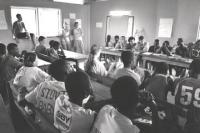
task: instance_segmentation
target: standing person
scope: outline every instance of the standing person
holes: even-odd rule
[[[62,44],[61,42],[63,49],[67,50],[71,50],[71,48],[70,44],[71,46],[70,41],[70,30],[69,23],[68,25],[65,21],[62,31],[62,35],[61,38]]]
[[[83,29],[79,28],[79,23],[77,22],[74,23],[74,28],[72,30],[71,34],[73,39],[72,42],[72,51],[80,53],[84,53],[83,48],[83,40],[82,36],[83,36],[82,30]]]

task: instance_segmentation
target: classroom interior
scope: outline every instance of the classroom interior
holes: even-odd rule
[[[0,133],[122,133],[200,133],[200,37],[200,0],[0,0]]]

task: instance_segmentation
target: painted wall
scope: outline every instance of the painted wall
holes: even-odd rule
[[[165,40],[169,40],[171,43],[171,45],[174,45],[179,37],[182,37],[186,43],[191,42],[196,40],[197,33],[200,13],[200,0],[110,0],[107,2],[96,2],[91,5],[91,44],[98,44],[104,47],[105,43],[106,21],[106,17],[109,13],[109,11],[114,10],[131,10],[133,15],[135,19],[134,29],[144,28],[145,32],[145,36],[146,40],[152,44],[153,40],[158,37],[159,19],[162,18],[173,18],[174,22],[172,34],[172,38],[158,38],[161,40],[161,44]],[[104,24],[102,29],[96,28],[96,22],[103,22]]]
[[[7,43],[14,42],[13,38],[12,40],[11,27],[12,27],[11,20],[10,10],[10,6],[19,6],[38,7],[42,7],[53,8],[57,8],[61,9],[62,14],[62,18],[69,18],[69,13],[76,13],[77,18],[83,19],[82,20],[82,26],[84,34],[85,49],[87,50],[90,46],[90,5],[75,5],[71,4],[57,3],[53,2],[50,0],[0,0],[0,10],[5,10],[7,23],[8,23],[8,30],[0,30],[0,41],[7,44]]]

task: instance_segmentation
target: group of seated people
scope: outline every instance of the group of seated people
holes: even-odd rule
[[[139,95],[140,91],[147,91],[153,94],[156,102],[168,102],[168,94],[174,95],[173,100],[175,105],[180,106],[183,110],[187,112],[186,121],[183,127],[183,133],[199,133],[200,131],[199,124],[200,120],[199,114],[200,100],[199,96],[200,60],[196,59],[190,64],[189,72],[185,74],[183,78],[174,78],[168,74],[169,67],[165,62],[155,63],[155,68],[153,74],[147,74],[139,68],[135,66],[134,57],[132,51],[123,51],[121,57],[122,65],[115,64],[108,69],[102,63],[99,59],[100,54],[100,50],[97,45],[93,45],[91,48],[90,54],[85,66],[85,71],[77,69],[76,71],[72,71],[69,64],[63,59],[55,59],[50,65],[48,69],[48,73],[37,67],[35,63],[38,50],[42,53],[48,51],[43,45],[45,38],[39,37],[40,44],[36,49],[36,53],[32,52],[25,52],[20,63],[20,61],[15,57],[19,57],[19,53],[18,46],[13,43],[7,44],[7,49],[8,53],[6,55],[6,47],[4,44],[0,44],[0,92],[4,98],[7,92],[3,86],[9,81],[12,83],[17,94],[17,100],[29,115],[33,113],[32,108],[33,107],[40,109],[44,115],[60,132],[64,133],[68,132],[73,133],[124,133],[139,133],[142,129],[133,122],[134,116],[137,107],[139,103]],[[100,110],[91,110],[95,104],[95,98],[90,79],[100,79],[108,76],[112,77],[114,81],[110,87],[111,99],[109,103],[102,106]],[[51,47],[49,51],[56,51],[60,44],[54,40],[49,43]],[[159,119],[167,119],[165,112],[160,112]],[[180,130],[174,130],[174,132],[180,132]],[[167,126],[166,130],[172,127]]]
[[[155,39],[154,44],[150,46],[148,45],[150,44],[144,41],[144,36],[140,36],[138,39],[138,42],[135,41],[135,37],[132,36],[128,38],[128,41],[127,41],[125,36],[121,36],[121,40],[117,34],[114,38],[114,42],[112,42],[111,35],[107,35],[106,43],[106,47],[111,47],[117,49],[123,49],[135,51],[140,52],[146,52],[159,53],[164,54],[169,56],[173,54],[179,55],[180,56],[184,58],[195,58],[199,57],[199,45],[200,41],[196,41],[195,43],[184,44],[184,42],[182,38],[178,38],[177,42],[178,43],[172,46],[169,41],[165,40],[161,46],[160,43],[159,39]]]

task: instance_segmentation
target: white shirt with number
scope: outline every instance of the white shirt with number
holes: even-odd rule
[[[66,95],[62,95],[58,97],[55,104],[54,117],[54,126],[62,132],[60,133],[89,133],[94,120],[94,116],[95,112],[93,111],[84,109],[84,108],[74,104],[69,101],[67,96]]]
[[[137,126],[133,125],[132,121],[128,118],[116,110],[113,106],[109,105],[105,105],[100,111],[96,119],[93,127],[91,133],[139,133],[140,130],[139,130]]]

